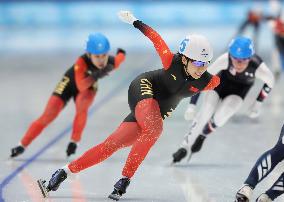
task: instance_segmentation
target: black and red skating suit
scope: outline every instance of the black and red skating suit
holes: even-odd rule
[[[283,70],[284,66],[284,61],[283,57],[284,53],[284,21],[280,15],[276,17],[274,16],[267,16],[262,19],[270,21],[269,22],[269,26],[271,27],[274,34],[275,42],[275,46],[277,47],[280,57],[280,63],[282,67]]]
[[[43,113],[40,117],[33,122],[25,134],[21,141],[21,144],[26,147],[41,133],[43,129],[49,125],[58,115],[72,96],[74,100],[76,112],[73,124],[72,134],[71,136],[72,142],[79,142],[81,138],[87,119],[88,110],[92,103],[96,94],[97,88],[97,83],[99,79],[105,76],[112,70],[118,68],[120,64],[125,58],[125,53],[122,49],[118,49],[117,55],[115,57],[111,56],[108,57],[107,65],[104,68],[100,69],[93,65],[87,54],[80,56],[72,67],[68,69],[61,80],[56,87],[51,97],[50,97]]]
[[[183,98],[189,97],[203,90],[210,90],[216,87],[219,83],[219,78],[206,72],[198,79],[193,78],[185,71],[185,65],[181,61],[181,55],[171,53],[171,52],[163,40],[152,28],[139,21],[135,21],[133,25],[137,28],[152,41],[161,58],[164,68],[152,71],[146,72],[140,75],[133,80],[129,88],[128,97],[129,104],[132,112],[124,121],[135,121],[134,110],[137,103],[142,100],[148,98],[153,98],[158,101],[161,113],[163,119],[169,116]]]
[[[191,96],[200,91],[213,89],[219,84],[220,80],[218,76],[214,76],[206,72],[198,79],[194,79],[186,73],[185,68],[181,61],[180,55],[171,53],[168,47],[159,34],[154,30],[140,21],[136,21],[132,24],[152,41],[161,59],[164,68],[140,74],[130,85],[128,93],[129,99],[128,99],[131,112],[113,133],[109,136],[101,143],[84,153],[81,157],[76,160],[71,162],[68,167],[72,173],[76,173],[101,162],[108,158],[119,149],[132,146],[121,175],[130,179],[134,174],[149,152],[161,135],[163,130],[163,119],[168,116],[175,108],[181,99]]]
[[[53,95],[60,97],[66,104],[72,96],[75,99],[79,91],[82,91],[88,89],[92,90],[97,91],[98,85],[98,80],[103,77],[108,75],[108,73],[119,66],[124,59],[125,55],[123,52],[118,52],[116,56],[109,56],[108,61],[106,67],[100,69],[95,66],[91,61],[87,54],[85,54],[79,57],[74,65],[66,71],[62,79],[58,84],[54,90]]]

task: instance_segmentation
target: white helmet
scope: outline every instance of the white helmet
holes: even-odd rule
[[[207,38],[201,35],[195,34],[190,34],[183,39],[179,46],[179,48],[178,52],[189,58],[193,60],[207,62],[211,61],[213,57],[213,49]]]

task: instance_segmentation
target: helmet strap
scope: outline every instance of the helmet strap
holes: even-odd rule
[[[181,60],[183,60],[183,58],[187,59],[186,60],[186,62],[184,65],[183,61],[182,62],[184,66],[184,70],[187,76],[190,76],[189,72],[187,70],[188,63],[190,62],[190,59],[184,55],[182,53],[181,56]]]

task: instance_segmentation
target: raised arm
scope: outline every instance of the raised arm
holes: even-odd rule
[[[212,90],[217,87],[220,83],[220,78],[218,76],[214,75],[213,75],[211,79],[207,85],[202,91],[205,91]]]
[[[124,52],[126,51],[120,48],[118,48],[117,51],[117,53],[114,59],[114,67],[116,70],[125,59],[126,52]]]
[[[124,22],[128,23],[129,24],[133,24],[135,28],[139,29],[143,34],[151,40],[153,44],[161,59],[164,69],[167,70],[170,66],[174,55],[173,54],[170,50],[165,42],[159,34],[153,29],[149,26],[145,24],[141,21],[134,17],[132,13],[128,11],[120,11],[118,14],[119,18]]]

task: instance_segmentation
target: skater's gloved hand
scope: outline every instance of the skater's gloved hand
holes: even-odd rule
[[[136,20],[139,20],[129,11],[119,11],[118,14],[118,16],[120,19],[122,21],[129,24],[133,24]]]
[[[262,102],[256,101],[255,102],[251,107],[249,110],[249,112],[248,116],[251,118],[256,118],[258,117],[260,113],[260,109],[262,105]]]
[[[184,114],[184,119],[188,121],[193,120],[194,117],[196,113],[195,107],[196,109],[196,105],[192,104],[189,104],[188,108],[187,109]]]
[[[103,68],[104,69],[97,70],[92,72],[90,76],[95,80],[95,81],[108,75],[111,70],[112,72],[112,67],[109,65]]]
[[[125,55],[126,55],[126,51],[124,49],[120,48],[117,49],[117,54],[122,53]]]

